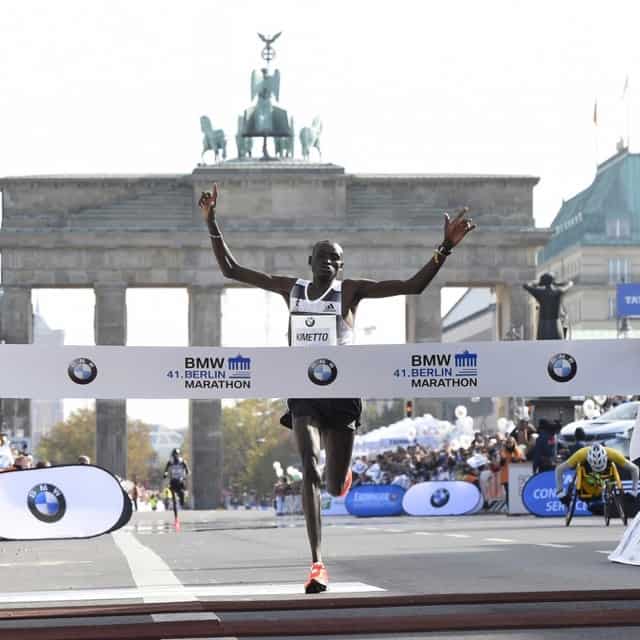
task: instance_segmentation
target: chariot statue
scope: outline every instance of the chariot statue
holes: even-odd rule
[[[253,143],[253,138],[243,136],[243,125],[244,121],[243,116],[239,116],[238,121],[237,132],[235,137],[238,156],[239,159],[250,158],[252,157]]]
[[[259,70],[254,70],[251,77],[251,99],[256,102],[244,111],[242,125],[242,136],[246,138],[263,137],[263,159],[269,159],[266,143],[267,138],[282,139],[289,139],[293,137],[292,124],[285,109],[277,106],[273,103],[274,99],[278,103],[280,96],[280,72],[276,69],[271,73],[268,65],[275,56],[275,49],[270,45],[281,35],[281,31],[272,37],[267,37],[261,34],[259,36],[266,45],[262,52],[262,58],[267,61],[267,66]],[[281,139],[280,148],[284,144]],[[293,146],[291,141],[289,147]]]

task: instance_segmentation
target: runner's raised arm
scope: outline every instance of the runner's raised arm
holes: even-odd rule
[[[457,246],[469,232],[477,227],[471,219],[466,217],[469,208],[465,207],[458,211],[453,219],[445,212],[444,217],[444,237],[442,242],[435,250],[431,259],[415,274],[407,280],[394,280],[376,281],[365,279],[345,280],[345,291],[355,307],[360,300],[367,298],[381,298],[399,295],[414,295],[421,294],[442,267],[447,256],[451,254],[453,248]]]
[[[272,292],[287,296],[292,286],[295,282],[295,278],[275,276],[242,266],[237,262],[225,241],[217,221],[216,212],[218,193],[217,184],[214,184],[211,192],[202,192],[198,204],[201,209],[208,228],[213,250],[222,273],[225,277]]]

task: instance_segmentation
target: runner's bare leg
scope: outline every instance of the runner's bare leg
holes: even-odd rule
[[[320,444],[320,431],[312,422],[311,416],[292,416],[293,429],[298,449],[301,455],[303,479],[302,499],[304,515],[312,557],[312,562],[321,562],[321,479],[319,470]]]
[[[327,489],[330,494],[334,496],[340,495],[346,478],[347,472],[350,467],[355,434],[355,430],[335,430],[327,429],[323,431],[323,441],[326,455],[325,468],[325,476]]]

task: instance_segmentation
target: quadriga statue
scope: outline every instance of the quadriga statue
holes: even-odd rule
[[[200,119],[200,123],[203,136],[203,149],[201,155],[201,159],[204,159],[204,154],[208,151],[213,151],[215,155],[215,161],[218,162],[221,155],[223,160],[227,157],[226,151],[227,141],[223,129],[214,129],[208,116],[204,115]]]
[[[300,141],[302,149],[302,154],[304,159],[308,160],[310,155],[311,148],[316,148],[321,160],[320,137],[322,130],[322,123],[320,117],[316,116],[313,120],[311,127],[303,127],[300,132]]]

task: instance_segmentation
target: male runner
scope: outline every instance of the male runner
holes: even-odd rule
[[[186,478],[189,474],[189,468],[187,464],[181,456],[180,450],[176,448],[172,452],[170,458],[165,467],[164,478],[169,477],[171,494],[172,498],[174,514],[176,522],[178,522],[178,507],[176,497],[179,499],[180,508],[184,508],[184,504],[186,485]]]
[[[443,242],[433,251],[431,258],[415,275],[406,280],[377,281],[361,279],[337,280],[344,265],[343,251],[339,244],[326,239],[314,245],[309,261],[313,277],[312,281],[268,274],[242,266],[234,258],[224,239],[216,218],[218,187],[214,184],[211,192],[203,192],[198,202],[208,227],[214,254],[224,277],[282,295],[290,310],[289,341],[292,347],[313,344],[314,331],[309,330],[310,325],[329,334],[329,341],[322,344],[352,344],[356,310],[362,299],[421,294],[437,273],[452,250],[475,226],[465,215],[468,210],[464,208],[452,219],[445,213]],[[328,492],[335,496],[347,494],[351,481],[350,465],[355,432],[361,412],[361,399],[288,399],[289,412],[280,422],[292,428],[302,460],[303,484],[303,507],[312,558],[311,572],[305,587],[306,593],[317,593],[327,590],[328,574],[321,557],[321,525],[320,512],[321,480],[318,466],[322,441],[326,453],[325,478]]]

